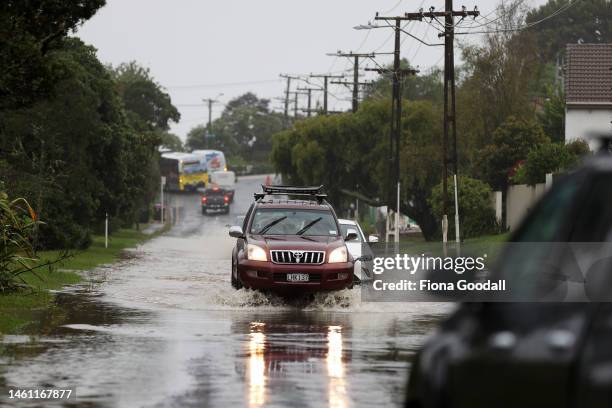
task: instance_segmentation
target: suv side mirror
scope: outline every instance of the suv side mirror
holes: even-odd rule
[[[375,235],[369,235],[368,240],[368,242],[375,243],[379,242],[379,237]]]
[[[347,234],[345,238],[345,241],[350,241],[358,239],[358,236],[357,231],[356,231],[352,229],[348,229],[347,232]]]
[[[241,226],[231,226],[229,230],[229,236],[235,238],[244,238],[244,233]]]

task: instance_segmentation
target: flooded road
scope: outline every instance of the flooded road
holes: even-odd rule
[[[288,303],[282,299],[252,291],[232,289],[229,282],[233,241],[227,234],[227,225],[247,210],[264,177],[245,177],[240,179],[230,215],[202,217],[197,196],[172,196],[173,203],[184,208],[179,223],[169,232],[132,251],[131,256],[110,268],[101,268],[94,273],[105,278],[105,283],[73,288],[58,296],[58,311],[41,318],[41,336],[34,339],[7,335],[0,343],[0,406],[15,406],[6,397],[6,387],[76,387],[77,398],[65,406],[110,407],[183,407],[196,406],[301,407],[402,406],[411,357],[440,320],[453,308],[447,304],[360,303],[359,289],[317,296],[314,300]],[[42,406],[35,403],[22,402],[16,406]]]

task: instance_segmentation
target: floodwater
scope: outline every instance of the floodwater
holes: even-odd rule
[[[77,399],[55,405],[94,407],[231,407],[311,407],[402,406],[411,359],[438,322],[453,309],[449,304],[423,303],[361,303],[359,289],[319,295],[312,299],[289,302],[277,297],[246,290],[234,291],[229,282],[233,241],[227,234],[227,225],[247,210],[264,177],[243,177],[237,185],[235,202],[230,215],[201,216],[197,196],[171,196],[172,203],[183,208],[177,225],[167,234],[157,238],[134,250],[120,263],[93,271],[92,282],[57,294],[57,308],[41,316],[38,336],[6,336],[0,339],[0,406],[52,406],[50,402],[16,401],[7,399],[7,387],[50,388],[76,388]]]

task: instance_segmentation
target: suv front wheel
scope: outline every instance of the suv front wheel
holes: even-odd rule
[[[237,290],[242,288],[243,286],[239,279],[238,280],[237,272],[237,268],[234,260],[232,259],[231,280],[231,284],[233,288]]]

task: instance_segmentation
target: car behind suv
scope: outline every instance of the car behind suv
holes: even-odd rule
[[[247,212],[242,226],[230,227],[230,236],[238,239],[232,255],[231,283],[234,288],[244,287],[281,292],[308,292],[344,289],[353,285],[353,261],[344,242],[358,238],[352,233],[343,238],[336,214],[321,192],[322,187],[304,187],[262,186],[264,192],[255,194],[255,201]]]
[[[219,211],[225,214],[228,214],[230,209],[230,197],[224,190],[217,186],[212,186],[214,187],[207,188],[202,192],[201,199],[201,207],[203,215],[207,215],[209,211]]]

